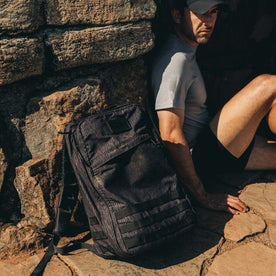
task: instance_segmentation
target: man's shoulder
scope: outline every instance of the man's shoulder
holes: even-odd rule
[[[161,64],[170,65],[168,64],[174,65],[178,67],[181,66],[181,67],[186,63],[190,62],[190,61],[193,57],[195,52],[194,51],[191,47],[184,42],[175,35],[170,35],[157,52],[155,56],[154,63],[157,63],[159,67]]]

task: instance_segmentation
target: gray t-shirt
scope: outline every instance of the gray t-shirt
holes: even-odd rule
[[[208,122],[209,116],[205,102],[207,97],[205,86],[202,76],[197,64],[195,55],[196,47],[194,47],[172,34],[169,37],[167,41],[159,51],[152,64],[152,86],[155,98],[155,109],[160,110],[170,108],[185,109],[185,118],[184,120],[183,131],[190,148],[194,146],[197,140],[198,135]]]

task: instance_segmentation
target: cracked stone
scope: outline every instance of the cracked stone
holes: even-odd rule
[[[107,0],[97,1],[81,0],[83,1],[60,0],[46,0],[46,13],[47,23],[51,25],[77,25],[82,24],[105,25],[109,25],[120,22],[126,22],[137,21],[143,19],[153,19],[155,15],[156,6],[153,0],[134,1],[130,2],[129,0],[113,1]]]
[[[0,86],[7,84],[33,76],[40,75],[43,73],[44,53],[44,47],[42,37],[34,38],[23,37],[18,38],[0,39]]]
[[[262,218],[254,214],[248,213],[244,213],[246,214],[241,213],[241,214],[234,215],[232,219],[226,223],[224,230],[224,236],[226,239],[238,242],[248,236],[250,236],[257,233],[263,232],[266,226],[266,225]]]
[[[0,262],[0,266],[1,276],[29,276],[42,257],[44,255],[42,254],[38,255],[36,255],[28,258],[20,263],[17,264]],[[51,276],[55,275],[64,276],[73,276],[73,274],[70,268],[61,261],[55,256],[54,255],[50,262],[47,266],[43,274],[45,276]]]
[[[195,230],[188,234],[182,239],[172,243],[168,246],[146,254],[126,262],[114,260],[105,260],[90,252],[79,250],[65,256],[60,256],[61,259],[76,271],[77,275],[82,276],[89,276],[93,271],[93,275],[163,275],[172,275],[177,276],[183,275],[183,271],[188,275],[199,275],[203,264],[206,259],[212,258],[217,251],[218,246],[222,239],[220,235],[200,229],[193,229]]]
[[[208,271],[207,276],[217,276],[224,275],[241,276],[245,276],[252,275],[250,276],[269,275],[275,275],[276,267],[276,251],[263,245],[258,243],[253,242],[236,248],[221,255],[217,256]]]
[[[276,187],[275,183],[257,183],[259,184],[255,184],[247,186],[240,196],[240,199],[248,205],[249,207],[254,209],[254,210],[262,215],[264,219],[271,220],[276,220]]]
[[[254,214],[250,213],[243,214],[241,213],[234,216],[225,212],[218,212],[202,208],[197,208],[197,217],[198,225],[203,228],[217,233],[223,235],[226,239],[234,241],[239,241],[243,239],[248,236],[258,233],[263,232],[266,226],[264,220],[260,217]]]
[[[99,63],[112,62],[133,59],[150,51],[154,45],[153,35],[150,22],[145,21],[144,21],[123,25],[119,25],[100,27],[87,28],[79,30],[71,29],[52,31],[48,33],[47,43],[51,49],[54,58],[55,70],[61,70],[86,65]]]
[[[268,230],[270,240],[273,245],[276,246],[276,223],[275,223],[271,225],[269,225],[269,232]]]

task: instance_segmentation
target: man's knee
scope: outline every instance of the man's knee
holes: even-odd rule
[[[271,96],[275,98],[276,98],[276,75],[267,74],[263,74],[258,76],[253,80],[253,84],[257,86],[260,90],[262,93],[266,93]]]

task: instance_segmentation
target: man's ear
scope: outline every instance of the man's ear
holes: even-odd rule
[[[180,11],[174,8],[171,10],[171,15],[174,22],[174,23],[179,24],[182,22],[182,17],[183,17],[180,12]]]

